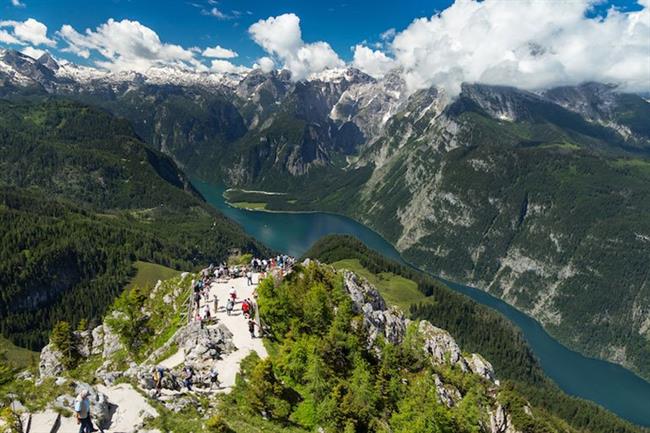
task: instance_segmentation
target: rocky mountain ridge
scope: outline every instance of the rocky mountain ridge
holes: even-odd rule
[[[66,417],[77,393],[84,388],[90,392],[91,410],[96,424],[108,432],[161,432],[152,426],[163,413],[181,414],[190,407],[199,407],[199,413],[205,417],[214,415],[220,389],[213,395],[207,374],[197,374],[194,386],[204,390],[193,392],[180,392],[181,385],[177,382],[173,373],[166,373],[162,397],[156,397],[154,384],[150,373],[154,367],[166,364],[170,347],[179,348],[185,359],[199,373],[205,364],[208,371],[213,360],[229,356],[241,349],[233,345],[233,333],[222,323],[205,327],[196,322],[180,326],[168,340],[139,363],[134,361],[122,337],[114,328],[113,320],[123,313],[116,309],[102,324],[92,330],[73,332],[74,350],[81,358],[74,370],[69,371],[64,360],[66,356],[54,342],[42,349],[38,377],[27,372],[19,374],[16,380],[25,389],[33,387],[47,389],[53,398],[42,402],[38,409],[27,408],[19,395],[13,395],[12,411],[21,418],[24,433],[36,432],[54,426],[56,432],[63,428],[73,428],[74,423]],[[414,323],[405,318],[402,312],[387,305],[377,290],[364,279],[351,272],[343,272],[343,288],[352,300],[355,312],[361,317],[367,336],[367,345],[381,357],[383,341],[395,346],[416,344],[432,365],[456,370],[463,375],[476,375],[487,387],[486,401],[480,409],[486,411],[484,419],[477,428],[486,433],[514,433],[519,431],[514,425],[508,409],[502,405],[496,397],[499,392],[499,383],[490,363],[477,354],[464,355],[449,333],[424,321]],[[147,296],[142,312],[147,317],[182,314],[191,276],[186,273],[176,279],[158,283]],[[438,402],[450,408],[460,404],[465,397],[465,392],[440,375],[433,375]],[[197,398],[215,400],[204,409]],[[156,335],[163,335],[169,332],[165,329],[150,329]],[[408,332],[416,332],[416,343],[411,342]],[[303,266],[316,266],[308,261]],[[525,411],[532,417],[531,407]]]

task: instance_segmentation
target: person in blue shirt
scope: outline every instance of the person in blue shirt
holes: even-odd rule
[[[97,431],[93,426],[91,421],[90,408],[90,402],[88,397],[89,393],[88,390],[85,389],[80,392],[75,400],[75,407],[74,407],[76,414],[77,422],[80,426],[79,433],[91,433]]]

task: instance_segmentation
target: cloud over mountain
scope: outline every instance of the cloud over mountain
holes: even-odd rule
[[[26,44],[39,45],[44,45],[50,47],[54,47],[57,43],[47,36],[47,26],[44,24],[32,18],[28,18],[27,20],[23,21],[8,20],[0,21],[0,42],[11,44],[28,45]]]
[[[307,77],[312,73],[317,73],[329,68],[341,67],[345,64],[327,42],[320,41],[312,43],[305,43],[302,38],[299,17],[291,13],[258,21],[249,27],[249,33],[254,41],[268,53],[282,62],[283,67],[291,71],[293,79],[302,79]]]
[[[507,2],[496,0],[457,0],[451,7],[430,18],[421,18],[414,21],[405,29],[395,35],[389,49],[397,64],[403,68],[406,81],[411,88],[420,88],[435,85],[444,87],[450,94],[457,94],[462,82],[477,82],[517,86],[530,89],[589,81],[620,83],[627,90],[650,90],[650,21],[649,0],[642,0],[643,9],[637,12],[623,12],[611,8],[604,17],[589,18],[587,14],[595,2],[591,0],[580,0],[565,2],[526,0]],[[376,51],[373,55],[362,52],[367,61],[358,65],[370,72],[386,61]]]
[[[432,86],[442,87],[452,96],[458,93],[462,82],[477,82],[533,89],[592,81],[617,84],[625,91],[650,91],[650,0],[639,0],[639,10],[623,11],[612,7],[604,13],[592,13],[599,0],[548,1],[544,0],[522,0],[511,2],[500,0],[457,0],[450,7],[432,16],[418,18],[402,29],[391,28],[377,36],[377,43],[359,42],[352,47],[353,57],[347,64],[379,78],[394,68],[399,68],[411,90]],[[63,25],[54,37],[48,37],[48,27],[32,17],[24,21],[8,20],[0,21],[0,43],[19,46],[19,50],[35,55],[45,48],[73,53],[111,71],[135,70],[140,71],[159,66],[173,66],[196,71],[241,72],[249,69],[231,62],[239,53],[217,44],[207,48],[187,47],[163,41],[154,30],[134,20],[109,20],[95,28],[78,31],[70,25]],[[258,20],[248,27],[247,34],[265,53],[247,53],[241,48],[244,59],[257,59],[252,66],[267,71],[277,68],[287,68],[297,81],[325,69],[347,66],[327,41],[307,42],[303,40],[300,18],[293,12]]]

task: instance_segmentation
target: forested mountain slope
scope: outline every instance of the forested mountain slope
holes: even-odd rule
[[[464,83],[461,94],[452,98],[440,88],[410,89],[397,69],[377,80],[352,68],[328,70],[299,81],[292,80],[289,71],[254,72],[238,75],[160,76],[156,70],[148,74],[114,74],[30,57],[8,50],[0,53],[3,69],[0,93],[16,98],[29,93],[63,95],[96,104],[128,118],[145,141],[166,154],[193,175],[233,187],[289,192],[286,196],[273,196],[231,192],[230,201],[268,202],[268,209],[340,211],[376,229],[410,260],[428,270],[489,291],[539,319],[552,334],[574,349],[623,364],[650,378],[646,357],[650,354],[650,292],[646,273],[650,234],[648,219],[650,160],[650,103],[640,95],[621,93],[614,86],[592,83],[532,91],[500,86]]]
[[[56,321],[67,318],[75,324],[84,318],[100,317],[133,274],[132,264],[138,259],[190,270],[199,263],[223,259],[233,247],[251,251],[265,250],[235,224],[204,203],[169,157],[149,148],[137,138],[128,122],[117,119],[105,112],[72,102],[61,100],[36,100],[20,102],[0,101],[0,237],[2,241],[0,323],[3,334],[22,346],[38,348],[46,342],[49,330]]]
[[[504,388],[511,389],[534,405],[567,422],[571,426],[593,432],[624,431],[631,427],[595,404],[573,397],[568,396],[546,377],[519,330],[499,313],[454,291],[439,281],[422,272],[389,260],[365,246],[357,240],[349,236],[332,235],[319,240],[305,255],[331,264],[345,259],[357,260],[366,269],[375,274],[394,274],[417,283],[417,288],[426,298],[410,305],[409,314],[412,319],[428,320],[435,326],[448,330],[454,337],[464,352],[478,352],[491,362]]]
[[[267,209],[321,209],[343,212],[371,226],[387,238],[410,261],[434,273],[487,290],[539,319],[562,342],[585,353],[622,363],[648,377],[649,333],[650,291],[645,263],[650,259],[648,215],[650,143],[641,120],[650,121],[649,104],[639,96],[617,94],[609,87],[593,84],[569,88],[558,88],[541,95],[510,88],[467,84],[459,98],[446,105],[436,88],[413,93],[385,123],[382,135],[362,150],[346,169],[332,178],[303,176],[304,186],[292,188],[295,183],[285,182],[289,195],[271,197],[234,191],[227,194],[230,201],[268,202]]]

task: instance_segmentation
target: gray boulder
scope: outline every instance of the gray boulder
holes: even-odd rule
[[[210,326],[201,327],[200,323],[194,322],[182,328],[174,335],[174,340],[184,352],[186,360],[195,363],[203,363],[210,362],[222,356],[235,350],[232,340],[233,335],[225,325],[221,324]]]
[[[120,340],[119,337],[108,325],[104,324],[103,327],[103,348],[102,355],[105,359],[109,357],[123,348],[123,345]]]
[[[102,354],[103,350],[104,342],[104,326],[100,325],[93,329],[91,333],[92,339],[91,355],[97,355]]]

